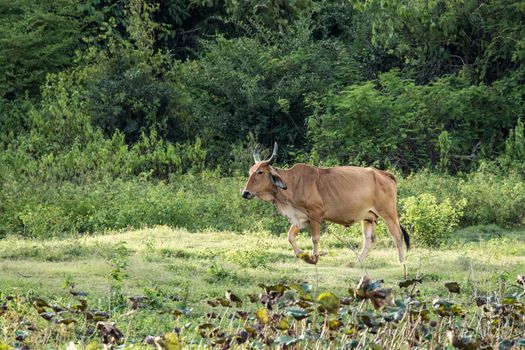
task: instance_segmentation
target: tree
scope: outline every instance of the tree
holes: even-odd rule
[[[82,46],[81,39],[83,35],[84,21],[84,13],[82,3],[70,0],[44,0],[40,1],[22,0],[18,1],[0,0],[0,31],[2,35],[0,39],[0,98],[14,99],[24,95],[26,90],[30,96],[37,96],[41,85],[45,80],[46,74],[60,71],[69,67],[73,64],[75,50]]]

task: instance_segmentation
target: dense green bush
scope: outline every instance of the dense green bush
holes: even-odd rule
[[[439,203],[434,195],[427,193],[423,193],[417,196],[412,196],[401,200],[402,212],[401,221],[409,223],[413,226],[413,234],[415,245],[422,245],[432,247],[438,247],[444,244],[460,221],[463,214],[463,208],[465,205],[465,200],[453,204],[447,199]]]
[[[189,135],[199,135],[209,152],[212,165],[225,164],[231,159],[231,149],[252,132],[263,145],[271,145],[274,140],[280,141],[282,148],[281,159],[288,159],[286,152],[294,146],[303,147],[306,142],[305,118],[311,111],[306,101],[309,95],[323,94],[329,87],[361,79],[357,64],[346,47],[335,39],[312,40],[313,24],[308,18],[301,18],[284,33],[276,34],[259,32],[250,38],[245,37],[229,39],[220,36],[211,41],[204,42],[202,51],[198,59],[184,62],[176,66],[178,75],[177,82],[182,94],[180,110],[186,110],[191,117],[185,120],[184,128]]]
[[[78,83],[75,78],[81,78],[89,72],[85,71],[70,76],[64,73],[49,76],[48,82],[42,90],[42,98],[38,106],[20,106],[18,113],[26,112],[25,122],[28,132],[3,134],[4,150],[0,154],[0,165],[9,169],[12,173],[45,181],[73,181],[78,182],[97,181],[109,178],[128,178],[145,172],[157,178],[167,178],[170,173],[180,173],[192,170],[198,172],[204,170],[206,153],[199,138],[181,143],[172,143],[161,137],[154,127],[148,133],[137,132],[138,137],[131,146],[129,138],[119,130],[114,131],[110,137],[105,136],[101,128],[94,126],[97,124],[86,106],[87,103],[83,95],[87,92]]]
[[[503,154],[498,158],[498,161],[504,169],[510,169],[514,170],[519,173],[525,174],[525,124],[520,118],[516,124],[515,128],[509,131],[509,135],[505,143],[505,150]]]
[[[399,178],[399,195],[401,199],[426,193],[430,193],[436,197],[438,202],[449,200],[454,204],[464,199],[466,200],[464,211],[460,226],[486,224],[497,224],[503,226],[509,226],[523,224],[525,217],[525,182],[521,175],[511,170],[502,170],[493,164],[487,164],[489,169],[476,171],[458,176],[443,175],[425,171],[413,174],[405,178]]]
[[[416,85],[413,80],[401,77],[397,71],[381,74],[377,84],[372,82],[348,86],[344,91],[330,92],[314,104],[315,111],[308,121],[309,133],[314,149],[322,158],[333,158],[337,163],[372,164],[382,167],[392,165],[405,170],[441,166],[443,171],[473,168],[481,155],[493,157],[503,150],[504,145],[501,141],[506,136],[503,131],[513,127],[519,116],[525,113],[525,108],[519,96],[523,93],[520,87],[502,83],[490,86],[484,85],[470,86],[462,79],[455,77],[442,78],[424,86]]]
[[[428,82],[438,76],[460,71],[475,82],[483,81],[491,82],[513,73],[522,65],[525,58],[523,31],[523,21],[525,10],[520,0],[493,0],[489,2],[477,1],[434,1],[386,2],[379,0],[371,0],[364,2],[356,2],[355,5],[365,17],[371,28],[371,41],[374,46],[384,49],[403,63],[406,73],[416,77],[419,82]]]
[[[202,175],[173,175],[169,182],[147,181],[147,176],[142,180],[107,180],[89,184],[77,184],[69,182],[44,183],[31,181],[16,181],[12,179],[3,183],[0,193],[0,237],[9,234],[19,234],[30,237],[47,237],[100,232],[108,230],[163,225],[186,228],[193,231],[208,229],[233,231],[237,232],[252,231],[285,232],[288,224],[284,218],[276,215],[272,206],[267,203],[243,200],[239,194],[244,179],[224,178],[216,174],[204,174]]]
[[[48,73],[60,71],[73,65],[75,50],[82,46],[82,37],[87,29],[88,18],[82,15],[85,8],[76,1],[64,0],[44,0],[36,2],[28,0],[8,1],[1,0],[0,5],[0,31],[3,35],[0,39],[0,101],[19,97],[23,98],[25,93],[36,96]]]
[[[467,199],[467,204],[465,210],[465,224],[491,224],[495,223],[503,226],[507,226],[525,223],[525,182],[522,177],[514,173],[509,174],[506,176],[497,175],[487,172],[478,172],[470,174],[465,180],[460,181],[460,195]]]
[[[437,173],[426,169],[416,173],[412,173],[406,177],[397,176],[398,182],[398,198],[404,198],[419,195],[423,193],[431,193],[440,201],[444,200],[448,198],[454,201],[458,201],[463,197],[459,190],[460,177]]]

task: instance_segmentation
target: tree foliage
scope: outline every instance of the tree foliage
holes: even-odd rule
[[[335,40],[312,41],[310,21],[306,19],[297,23],[289,30],[294,32],[269,38],[263,33],[253,38],[243,38],[229,39],[219,37],[213,41],[205,43],[205,49],[200,59],[186,62],[180,65],[180,84],[184,86],[186,106],[192,118],[187,122],[191,132],[200,135],[213,154],[220,158],[235,143],[244,140],[249,133],[253,133],[260,142],[269,144],[278,139],[286,147],[302,147],[307,143],[305,121],[311,110],[306,102],[309,96],[322,94],[328,88],[338,85],[342,81],[357,81],[360,76],[355,62],[345,47]]]
[[[381,74],[377,84],[367,82],[361,85],[350,85],[346,91],[329,94],[321,100],[309,122],[309,130],[315,149],[324,157],[330,157],[339,162],[351,162],[360,164],[395,165],[403,169],[411,169],[443,164],[444,135],[447,135],[446,163],[452,170],[467,169],[481,157],[498,154],[502,150],[505,133],[515,122],[516,116],[525,113],[523,102],[518,98],[522,91],[504,84],[484,85],[468,85],[462,80],[452,76],[439,79],[428,85],[416,85],[413,80],[403,78],[396,72]]]
[[[84,34],[85,22],[89,19],[84,14],[82,3],[68,0],[61,0],[55,1],[45,0],[36,2],[28,0],[13,1],[1,0],[0,5],[0,31],[3,35],[0,39],[0,99],[6,98],[11,100],[23,96],[26,91],[33,96],[37,94],[41,85],[45,82],[46,74],[63,70],[72,66],[75,50],[81,47],[81,39]]]
[[[493,82],[513,72],[522,65],[524,57],[524,31],[525,7],[520,0],[493,0],[489,1],[471,0],[466,1],[458,0],[449,1],[435,0],[426,1],[418,0],[403,2],[390,2],[378,0],[368,0],[364,2],[356,2],[356,8],[367,15],[372,28],[371,40],[374,45],[385,49],[399,59],[405,69],[420,83],[427,83],[439,76],[462,71],[471,77],[473,83],[484,82]]]
[[[54,218],[41,229],[51,228],[70,209],[49,205],[57,188],[71,188],[81,199],[86,188],[118,181],[150,180],[171,183],[177,174],[213,171],[223,175],[236,175],[251,165],[251,149],[257,142],[269,147],[275,140],[280,144],[279,162],[287,166],[299,160],[324,165],[359,165],[392,168],[402,174],[422,172],[427,187],[431,172],[438,171],[446,186],[434,186],[438,205],[458,195],[467,198],[464,219],[469,222],[522,223],[523,206],[525,83],[525,5],[519,0],[417,0],[405,1],[251,0],[247,1],[171,0],[60,0],[56,1],[0,0],[0,210],[5,234],[12,228],[23,230],[24,223]],[[25,190],[25,200],[16,194],[28,186],[36,186],[41,193],[33,202],[33,189]],[[219,213],[226,204],[224,192],[211,213]],[[78,232],[101,227],[81,221]],[[408,194],[416,197],[428,189]],[[447,173],[460,176],[452,181]]]

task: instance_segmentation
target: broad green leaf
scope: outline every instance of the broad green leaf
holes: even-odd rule
[[[290,308],[285,311],[285,314],[291,316],[297,320],[301,320],[307,318],[309,314],[306,310],[298,308]]]
[[[264,308],[260,308],[256,313],[256,317],[258,321],[262,324],[267,325],[269,322],[269,317],[266,309]]]
[[[299,340],[288,335],[283,335],[281,336],[280,336],[274,340],[274,344],[280,345],[284,345],[289,346],[297,342]]]
[[[166,350],[178,350],[182,348],[181,344],[180,343],[179,337],[176,333],[170,332],[166,333],[162,336]]]
[[[339,309],[340,305],[340,301],[338,297],[334,294],[330,292],[323,292],[318,296],[317,301],[322,307],[325,310],[331,313],[336,313]]]

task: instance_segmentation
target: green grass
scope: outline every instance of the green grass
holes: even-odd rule
[[[295,258],[285,236],[274,236],[258,233],[239,234],[223,232],[190,233],[185,230],[157,227],[146,229],[69,239],[39,241],[10,237],[0,241],[0,295],[21,294],[41,297],[60,302],[71,302],[66,286],[74,283],[76,289],[87,292],[89,301],[101,309],[107,309],[111,285],[119,284],[124,297],[139,295],[157,296],[159,305],[167,305],[168,299],[185,301],[193,310],[187,320],[196,322],[211,310],[206,300],[224,296],[226,290],[231,290],[242,298],[262,290],[256,285],[281,282],[307,282],[318,287],[318,292],[331,291],[340,296],[348,295],[348,289],[356,286],[360,278],[367,273],[373,279],[385,279],[385,286],[393,287],[397,298],[404,298],[404,292],[396,286],[403,278],[403,268],[397,261],[397,253],[389,237],[381,237],[363,265],[356,263],[356,254],[339,241],[334,235],[324,234],[321,240],[321,249],[327,252],[315,267]],[[454,300],[469,303],[473,297],[514,283],[517,273],[525,273],[525,232],[521,230],[503,230],[494,226],[480,226],[459,230],[445,248],[433,250],[417,247],[417,241],[408,254],[407,268],[410,276],[423,276],[423,283],[417,287],[423,296],[448,298],[448,292],[443,285],[448,281],[458,281],[463,291]],[[136,317],[130,338],[140,341],[145,335],[165,333],[174,327],[173,319],[153,308],[141,310]],[[119,260],[125,264],[118,283],[110,276]],[[299,244],[304,249],[311,249],[308,232],[299,236]],[[360,248],[361,237],[347,235],[342,239]],[[119,255],[115,249],[124,243],[127,250]]]
[[[112,249],[119,243],[124,242],[129,250],[129,276],[124,281],[124,290],[129,294],[140,293],[145,286],[157,286],[163,288],[186,286],[193,291],[189,301],[198,305],[205,297],[222,295],[227,288],[232,288],[241,294],[257,291],[257,283],[270,283],[282,280],[299,280],[313,283],[316,278],[315,267],[296,259],[285,237],[253,233],[239,234],[220,232],[189,233],[183,230],[159,227],[148,229],[71,239],[42,241],[11,238],[0,241],[0,289],[6,292],[9,288],[32,289],[37,293],[53,295],[63,293],[63,285],[66,278],[73,279],[79,289],[94,289],[94,293],[104,290],[111,267],[108,261],[112,254]],[[448,247],[434,250],[415,247],[409,251],[407,265],[409,275],[419,274],[430,278],[421,288],[438,292],[442,289],[440,281],[451,280],[470,284],[480,289],[495,287],[494,276],[506,272],[512,276],[522,271],[525,264],[525,233],[518,231],[504,233],[496,230],[492,236],[487,236],[487,227],[473,227],[457,232],[455,240],[450,242]],[[381,237],[362,266],[356,262],[356,254],[345,246],[334,236],[324,235],[321,240],[322,249],[328,253],[318,263],[319,287],[342,293],[367,272],[373,278],[381,278],[392,285],[403,278],[403,268],[397,261],[397,253],[388,237]],[[305,249],[311,249],[311,244],[307,232],[300,234],[299,245]],[[341,237],[360,249],[360,237]]]

